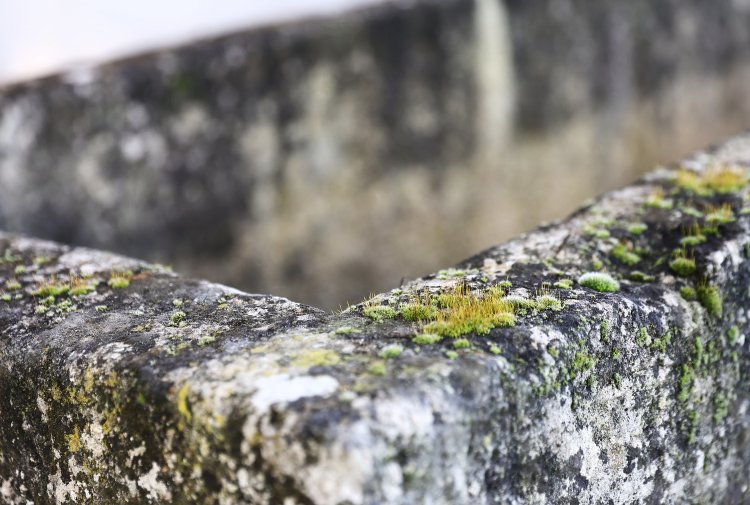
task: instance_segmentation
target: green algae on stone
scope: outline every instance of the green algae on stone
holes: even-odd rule
[[[620,291],[620,285],[615,279],[608,274],[600,272],[589,272],[582,275],[578,278],[578,283],[583,286],[601,292],[613,293]]]
[[[311,368],[317,366],[332,366],[341,362],[341,357],[335,351],[328,349],[310,349],[298,353],[291,362],[292,367],[305,368]]]

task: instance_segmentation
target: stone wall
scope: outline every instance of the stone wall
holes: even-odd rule
[[[657,169],[635,184],[599,198],[566,221],[542,227],[474,257],[333,314],[271,295],[250,295],[222,285],[180,277],[161,267],[111,254],[0,233],[0,497],[8,504],[121,503],[344,505],[522,503],[526,504],[743,503],[750,501],[747,472],[750,461],[750,213],[750,136],[743,136],[683,161],[680,170]]]
[[[750,116],[750,10],[740,1],[565,1],[428,0],[386,4],[333,19],[262,28],[7,88],[0,95],[0,228],[71,243],[109,249],[173,265],[178,270],[262,292],[274,292],[327,307],[361,299],[367,289],[380,290],[435,269],[568,211],[589,196],[630,182],[649,165],[670,160],[746,127]]]

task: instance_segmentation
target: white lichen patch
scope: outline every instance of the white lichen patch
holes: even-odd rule
[[[140,476],[137,481],[138,487],[146,491],[148,499],[152,503],[160,503],[166,500],[171,500],[172,494],[166,484],[159,479],[161,470],[157,464],[153,462],[151,470],[147,473]]]
[[[550,328],[532,327],[529,334],[529,340],[535,349],[546,349],[550,343],[556,340],[564,340],[565,338],[563,334],[558,330]]]
[[[48,417],[47,413],[49,408],[45,400],[39,395],[37,395],[36,400],[37,406],[39,411],[41,415],[41,418],[44,423],[48,423]]]
[[[285,374],[275,376],[258,378],[255,382],[255,392],[251,398],[251,403],[258,413],[268,409],[272,404],[292,402],[302,398],[314,396],[326,396],[335,392],[339,385],[337,380],[329,376],[309,376],[291,377]]]
[[[106,447],[104,441],[104,432],[102,426],[99,422],[94,422],[87,425],[86,429],[80,434],[81,441],[83,449],[92,457],[98,459],[102,457],[106,450]]]

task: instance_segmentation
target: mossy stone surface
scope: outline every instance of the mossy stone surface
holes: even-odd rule
[[[647,503],[749,503],[750,365],[750,217],[737,211],[747,205],[743,192],[717,192],[704,196],[674,190],[673,173],[662,168],[632,186],[606,195],[568,219],[484,251],[442,274],[428,275],[333,315],[277,296],[247,294],[219,284],[183,278],[167,269],[112,254],[0,233],[0,497],[8,504],[115,503],[299,504]],[[429,333],[429,322],[398,313],[401,307],[428,293],[436,302],[447,293],[476,305],[485,296],[497,296],[497,307],[513,306],[514,325],[476,324],[455,338]],[[738,216],[693,250],[696,271],[689,279],[675,276],[668,261],[694,216],[680,212],[689,202],[700,207],[729,205]],[[628,240],[640,258],[638,267],[652,282],[630,281],[631,266],[610,259],[612,244],[585,233],[590,222],[605,219],[613,223],[643,222],[647,227],[636,237],[623,226],[610,227],[615,240]],[[719,163],[750,167],[750,138],[742,137],[685,161],[697,173]],[[584,276],[601,265],[619,290],[590,289]],[[643,205],[659,190],[676,202],[672,208]],[[81,295],[64,288],[85,275],[91,290]],[[127,288],[108,285],[112,272],[130,272]],[[555,287],[562,278],[579,282]]]

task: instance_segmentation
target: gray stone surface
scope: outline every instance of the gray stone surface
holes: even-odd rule
[[[563,222],[545,226],[463,262],[333,315],[271,295],[252,295],[212,283],[185,279],[161,267],[119,256],[7,234],[0,235],[0,427],[0,497],[9,504],[86,503],[348,504],[607,503],[745,503],[750,501],[746,469],[750,461],[750,323],[750,201],[746,179],[750,171],[750,136],[743,136],[682,162],[682,171],[659,169],[634,185],[606,195]],[[439,319],[458,312],[456,299],[477,307],[494,296],[497,310],[470,323],[478,330],[425,345],[425,333],[446,332]],[[619,292],[596,292],[582,275],[598,270],[619,284]],[[490,328],[500,306],[507,317],[511,302],[516,324]],[[418,295],[428,320],[408,321]]]
[[[0,93],[0,228],[73,244],[102,248],[173,265],[178,270],[255,291],[273,292],[319,306],[333,307],[427,273],[568,212],[589,197],[629,183],[654,163],[668,162],[747,127],[750,104],[750,9],[738,0],[634,1],[544,0],[429,0],[389,3],[336,18],[258,29],[3,89]]]

